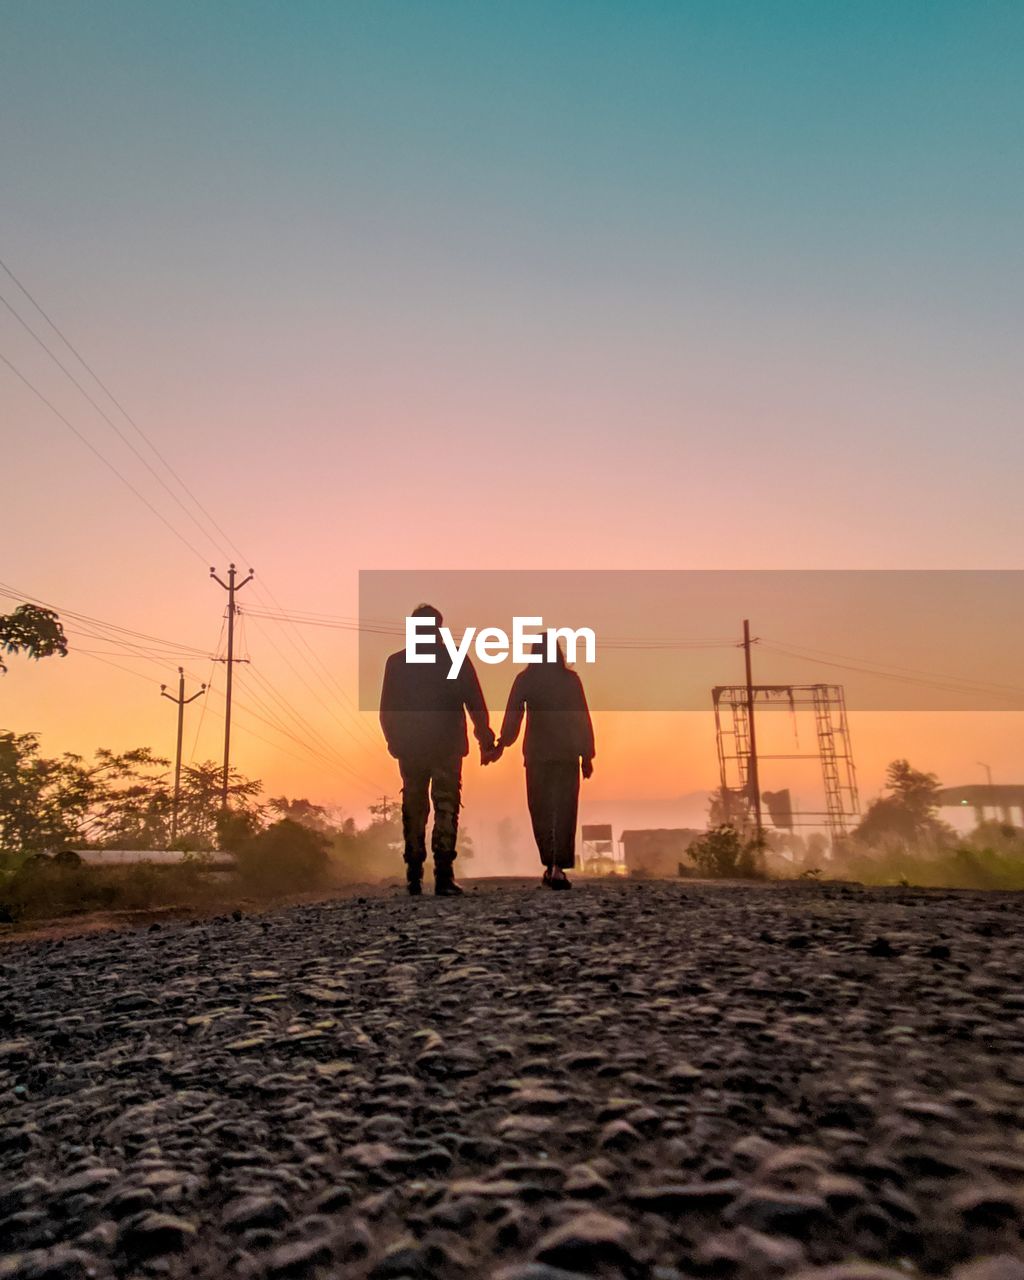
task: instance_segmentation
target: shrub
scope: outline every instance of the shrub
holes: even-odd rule
[[[116,887],[107,880],[98,878],[85,869],[58,864],[50,859],[38,860],[33,857],[26,860],[6,883],[2,893],[5,913],[12,920],[49,918],[93,910],[111,908],[117,896]]]
[[[332,874],[336,880],[347,883],[365,883],[390,879],[405,879],[405,869],[401,826],[396,817],[375,821],[365,828],[357,830],[351,821],[335,834],[333,841]]]
[[[734,827],[723,825],[714,828],[690,846],[687,853],[694,863],[700,875],[712,878],[760,878],[764,875],[761,855],[756,841],[744,841]]]
[[[0,876],[0,923],[48,919],[97,911],[124,910],[147,910],[157,907],[194,905],[217,898],[218,886],[204,871],[202,860],[192,859],[179,865],[160,866],[147,863],[102,867],[62,862],[58,856],[52,859],[26,860],[16,872]]]
[[[962,846],[938,856],[924,856],[909,852],[889,852],[876,856],[849,857],[844,870],[858,880],[867,885],[896,885],[941,888],[1024,890],[1024,859],[1012,853],[1008,854],[994,849]]]
[[[243,810],[222,810],[217,816],[215,822],[217,848],[222,851],[236,852],[260,833],[257,815]]]
[[[237,850],[238,867],[241,880],[257,891],[286,892],[316,888],[326,882],[329,866],[327,837],[289,819],[283,819],[241,843]]]

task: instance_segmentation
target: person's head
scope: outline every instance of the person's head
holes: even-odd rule
[[[549,658],[547,640],[535,641],[531,648],[531,654],[539,655],[543,663],[549,663],[563,668],[566,664],[566,657],[561,642],[556,642],[553,655]]]
[[[411,617],[416,618],[433,618],[436,628],[440,628],[443,623],[443,617],[440,611],[435,607],[428,603],[420,603],[412,612]]]

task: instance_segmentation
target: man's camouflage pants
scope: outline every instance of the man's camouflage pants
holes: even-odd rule
[[[436,872],[449,873],[455,859],[461,791],[462,757],[458,756],[444,761],[426,762],[399,760],[402,782],[402,813],[405,859],[410,875],[420,875],[426,858],[426,829],[431,803],[433,807],[433,825],[430,844]]]

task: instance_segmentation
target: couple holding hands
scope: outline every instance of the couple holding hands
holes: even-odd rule
[[[541,884],[556,891],[572,887],[564,872],[573,866],[580,777],[589,778],[593,772],[594,734],[584,691],[578,675],[567,667],[561,647],[526,667],[512,683],[499,738],[495,738],[477,675],[468,657],[453,680],[440,652],[435,662],[409,663],[404,649],[390,656],[386,664],[380,703],[380,720],[390,754],[398,760],[402,781],[402,822],[409,894],[420,895],[426,852],[426,827],[432,803],[434,818],[431,841],[435,875],[435,894],[458,897],[462,892],[454,877],[462,765],[469,748],[466,721],[468,711],[484,764],[494,763],[518,738],[525,714],[524,757],[528,809],[544,873]],[[440,611],[423,603],[410,616],[435,619],[435,631],[444,623]]]

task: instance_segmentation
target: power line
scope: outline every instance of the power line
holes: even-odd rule
[[[1,352],[0,359],[31,392],[113,473],[188,549],[194,556],[206,564],[208,560],[141,492],[48,398]]]
[[[81,636],[89,640],[100,641],[114,646],[124,652],[135,654],[153,661],[165,668],[173,663],[176,658],[180,660],[180,650],[163,646],[152,646],[133,641],[105,631],[92,629],[72,620],[65,625],[69,636]],[[192,659],[209,656],[200,651],[188,653]]]
[[[75,653],[119,670],[145,682],[152,688],[152,679],[138,671],[129,668],[91,651],[76,649]]]
[[[333,769],[337,767],[334,762],[326,753],[290,728],[280,714],[273,706],[268,704],[259,691],[251,687],[247,687],[246,692],[248,697],[255,701],[256,705],[267,718],[266,723],[274,725],[277,730],[294,741],[304,749],[310,752],[319,762],[324,763]],[[237,703],[240,707],[244,705],[239,698]]]
[[[299,653],[313,674],[323,685],[325,689],[340,701],[342,709],[351,720],[363,740],[374,746],[379,745],[378,741],[370,735],[360,716],[358,709],[330,670],[312,648],[306,638],[268,589],[267,593],[275,608],[272,612],[265,604],[262,611],[257,611],[255,616],[264,616],[285,622],[289,626],[296,639],[301,642],[305,653]],[[346,727],[339,717],[334,717],[356,741],[356,732]]]
[[[249,608],[249,615],[271,621],[278,621],[369,634],[387,635],[404,638],[405,626],[355,618],[311,613],[299,611],[275,612]],[[707,649],[736,647],[736,640],[725,637],[703,638],[610,637],[597,639],[598,649]]]
[[[242,555],[238,548],[158,448],[153,441],[112,392],[108,386],[29,290],[1,258],[0,266],[96,384],[136,432],[224,542],[235,551],[239,560],[251,562],[249,558]],[[293,630],[306,652],[300,655],[330,695],[338,697],[346,714],[350,715],[365,739],[367,732],[347,694],[302,635],[293,626]],[[66,418],[54,409],[62,419],[146,504],[195,554],[200,555],[189,541],[166,520],[120,473]],[[50,348],[10,305],[6,304],[19,320],[31,333],[95,408],[103,412]],[[280,604],[268,589],[269,601],[280,612]],[[209,536],[191,513],[186,512],[205,536]],[[255,590],[261,597],[263,593],[258,582]],[[104,417],[116,431],[118,430],[104,413]],[[319,664],[320,670],[314,664]]]
[[[120,671],[144,682],[151,687],[153,682],[150,677],[114,661],[86,650],[75,649],[76,653]],[[304,764],[308,762],[300,756],[265,737],[246,725],[241,725],[244,734]],[[208,696],[212,689],[208,684],[202,705],[201,717],[208,711],[222,719],[223,715],[212,706],[208,707]],[[258,720],[262,719],[243,703],[236,701],[236,705],[244,714],[253,716]],[[201,723],[197,730],[197,736],[188,764],[193,764]],[[276,728],[268,721],[264,721],[271,729]],[[371,788],[375,793],[377,788]]]
[[[142,464],[196,527],[204,539],[209,539],[209,533],[154,467],[42,338],[24,319],[4,296],[0,293],[0,301],[54,362],[115,433],[122,442]]]
[[[0,266],[29,301],[112,403],[143,440],[209,523],[231,547],[232,541],[163,455],[148,435],[128,412],[80,352],[5,262],[0,258]],[[0,300],[46,352],[82,394],[140,460],[192,521],[206,538],[209,534],[164,481],[49,346],[1,294]],[[87,438],[12,365],[4,358],[7,364],[107,466],[193,551],[202,558],[196,549]],[[230,708],[226,715],[226,738],[230,736]],[[337,689],[344,702],[346,695],[338,684]],[[310,648],[310,655],[317,657]],[[309,648],[303,637],[303,644]]]
[[[269,619],[286,623],[303,647],[295,650],[333,699],[338,699],[344,712],[354,724],[356,732],[331,710],[333,717],[356,742],[357,734],[376,747],[380,744],[370,733],[344,688],[297,628],[299,622],[379,632],[383,634],[401,634],[400,630],[384,626],[376,627],[339,620],[329,621],[329,614],[318,619],[289,616],[268,588],[267,593],[277,613],[269,609],[262,615]],[[2,269],[140,438],[219,537],[244,560],[236,545],[152,440],[41,304],[1,258]],[[51,358],[79,391],[188,517],[206,539],[211,535],[149,462],[131,442],[47,343],[6,299],[0,295],[4,305]],[[197,549],[41,392],[4,357],[0,357],[8,366],[109,469],[200,559],[205,559]],[[602,643],[605,648],[640,649],[666,648],[675,649],[723,647],[732,642],[725,640],[696,641],[635,638],[620,641],[609,639]],[[228,705],[226,712],[226,739],[230,732],[230,709]],[[264,594],[258,583],[254,590],[260,597]]]
[[[209,696],[213,689],[216,669],[224,634],[226,618],[222,622],[216,646],[211,660],[209,677],[206,683],[207,693],[203,700],[200,712],[200,716],[190,755],[190,763],[194,760],[209,701]]]
[[[228,784],[230,764],[230,741],[234,662],[242,660],[234,658],[234,631],[235,617],[238,610],[235,601],[236,593],[247,585],[254,577],[252,571],[240,582],[236,581],[236,567],[233,562],[228,568],[228,581],[224,582],[211,567],[210,576],[228,592],[226,675],[224,757],[222,791],[222,806],[227,807]],[[279,727],[281,731],[330,765],[332,762],[286,729]],[[358,780],[360,775],[346,765],[342,765]],[[258,719],[264,719],[250,709],[249,714]],[[362,779],[368,786],[375,787],[368,779]]]
[[[101,635],[100,638],[111,644],[121,645],[125,655],[162,668],[166,668],[166,661],[161,657],[146,653],[142,648],[128,641],[120,641],[115,637]],[[114,662],[105,654],[76,647],[73,652],[103,662],[107,665],[148,683],[149,677],[120,663]],[[320,752],[313,752],[316,759],[332,768],[346,769],[373,791],[378,790],[378,784],[363,777],[348,767],[340,757],[337,762]],[[218,640],[215,654],[211,661],[211,677],[204,687],[207,693],[212,692],[215,667],[223,638],[225,623],[222,622],[221,634]],[[205,698],[190,758],[190,762],[194,758],[208,702]],[[275,726],[268,720],[263,720],[269,727],[275,728],[300,746],[306,745],[300,738],[286,729],[283,725]],[[8,595],[12,598],[25,599],[24,593],[0,589],[0,594]],[[269,740],[243,726],[245,733],[273,746]],[[263,719],[244,704],[238,704],[247,713],[257,719]],[[70,611],[57,610],[66,616],[71,617]]]
[[[316,749],[319,760],[333,769],[340,769],[358,781],[376,790],[380,784],[364,776],[349,765],[340,751],[287,700],[278,692],[256,664],[247,667],[247,674],[256,680],[282,709],[295,723],[299,731],[319,740],[321,747]],[[254,690],[250,689],[249,695],[256,698],[265,711],[277,720],[282,731],[305,746],[305,742],[294,735],[280,717],[260,699]],[[239,615],[244,625],[245,613],[239,609]],[[221,644],[218,640],[218,653]]]
[[[187,650],[187,646],[155,637],[66,609],[0,583],[0,595],[19,600],[28,599],[46,607],[55,609],[65,619],[88,618],[88,626],[72,621],[67,624],[69,632],[100,640],[115,648],[115,656],[121,654],[146,662],[163,670],[167,668],[167,652],[179,654]],[[300,730],[320,739],[326,751],[335,755],[333,760],[320,750],[318,759],[333,769],[339,769],[375,791],[380,789],[380,783],[370,779],[349,765],[340,752],[307,720],[279,694],[256,667],[250,672],[262,682],[281,706],[292,716]],[[208,692],[213,691],[215,667],[220,658],[226,623],[225,614],[211,663],[210,673],[205,683]],[[194,759],[207,704],[205,699],[189,759]],[[99,658],[111,656],[101,651],[88,650],[76,645],[73,653]],[[139,673],[117,663],[108,664],[145,680]],[[157,642],[155,647],[126,638],[138,636]],[[194,658],[208,656],[202,649],[189,650]],[[198,682],[200,677],[191,671],[187,671],[190,677]],[[290,738],[301,741],[289,731],[285,730]],[[240,620],[245,618],[238,609]]]
[[[263,723],[275,731],[285,736],[310,755],[316,762],[333,770],[338,770],[339,764],[300,736],[290,731],[283,723],[280,718],[251,688],[248,695],[255,698],[258,706],[268,715],[262,715],[255,711],[240,699],[236,698],[236,706],[244,713]],[[377,788],[373,783],[350,770],[368,793],[375,793]],[[348,769],[344,764],[339,767]]]
[[[257,627],[260,633],[266,635],[271,644],[279,654],[296,677],[315,698],[316,692],[302,674],[282,651],[269,634],[263,631],[263,627]],[[353,741],[356,745],[360,745],[352,728],[337,716],[328,704],[322,703],[325,709]],[[361,721],[356,720],[356,726],[363,730],[364,740],[369,736]],[[370,746],[379,747],[379,741],[371,740]]]
[[[188,653],[195,657],[208,657],[207,650],[182,642],[169,640],[125,627],[72,610],[22,591],[6,583],[0,583],[0,595],[10,599],[27,601],[58,612],[62,618],[68,618],[90,625],[95,626],[143,641],[147,641],[166,648],[175,653]]]
[[[221,538],[230,544],[228,536],[143,429],[113,393],[105,382],[4,260],[0,257],[0,266],[96,384],[148,447]]]
[[[109,650],[84,648],[75,643],[70,652],[75,655],[84,654],[103,657],[116,657],[144,662],[159,669],[163,674],[167,674],[169,665],[167,659],[163,657],[156,657],[130,649],[116,648]],[[200,679],[195,672],[187,668],[181,668],[190,679],[196,680]]]
[[[340,768],[358,780],[378,790],[380,785],[351,767],[337,748],[287,701],[277,691],[256,665],[247,668],[247,676],[256,680],[264,691],[282,711],[292,719],[299,730],[319,741],[323,750],[331,754],[336,759],[331,767]],[[249,689],[250,696],[255,696],[255,691]]]
[[[834,659],[844,660],[864,666],[877,666],[882,670],[905,674],[917,678],[931,678],[958,683],[973,684],[987,688],[1006,691],[1017,695],[1023,692],[1019,687],[991,682],[972,681],[965,677],[956,676],[911,668],[891,663],[876,663],[872,660],[813,647],[796,645],[786,641],[768,640],[767,643],[782,646],[796,654],[818,654]]]
[[[302,757],[261,735],[247,726],[242,726],[243,732],[248,736],[264,743],[276,751],[280,752],[304,764],[308,763]],[[151,679],[147,676],[104,658],[79,650],[75,650],[83,655],[130,675],[151,685]],[[224,718],[215,708],[210,707],[210,713]],[[249,709],[239,704],[244,714],[252,714]],[[204,696],[203,703],[203,713],[207,707],[207,700]],[[191,767],[194,757],[194,747],[189,763]],[[207,685],[207,695],[211,690]]]
[[[889,669],[853,659],[847,662],[831,660],[792,648],[777,645],[765,644],[764,650],[802,661],[914,686],[934,689],[966,696],[983,696],[996,699],[1013,700],[1024,699],[1024,689],[1008,686],[976,682],[957,677],[945,677],[929,678],[928,673],[912,674],[910,669]]]
[[[260,734],[246,725],[241,725],[241,729],[248,736],[264,743],[269,746],[275,751],[286,755],[304,765],[308,766],[309,761],[303,757]],[[242,703],[236,701],[236,707],[245,715],[253,715],[252,711]],[[222,713],[211,707],[210,712],[223,720]],[[257,715],[255,719],[261,719]]]

